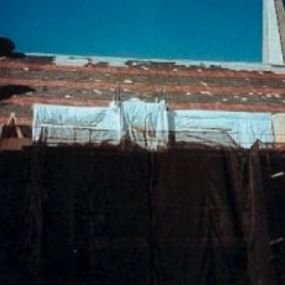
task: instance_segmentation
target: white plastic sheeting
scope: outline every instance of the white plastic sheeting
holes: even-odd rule
[[[37,142],[43,140],[50,144],[55,143],[99,143],[103,142],[118,143],[121,137],[120,130],[120,109],[112,104],[109,108],[98,107],[94,108],[88,107],[71,107],[63,106],[41,105],[34,105],[33,136],[33,141]]]
[[[122,103],[123,124],[123,129],[125,130],[127,137],[140,146],[145,147],[151,149],[155,149],[158,147],[162,147],[167,145],[168,139],[168,120],[166,106],[164,100],[157,103],[146,103],[141,101],[137,99],[132,99]]]
[[[272,117],[271,113],[256,113],[234,112],[201,111],[179,110],[171,112],[169,119],[170,124],[169,126],[169,130],[175,132],[176,141],[187,141],[193,139],[193,134],[195,134],[199,141],[203,139],[207,141],[223,145],[228,145],[234,141],[238,145],[247,148],[251,147],[257,140],[259,140],[265,143],[273,142]]]
[[[276,114],[274,115],[273,116],[273,123],[274,133],[275,143],[285,143],[285,114]]]
[[[104,143],[113,144],[119,144],[123,138],[128,138],[133,142],[143,147],[151,149],[166,146],[168,137],[168,127],[166,106],[164,101],[156,103],[146,103],[137,99],[134,99],[118,104],[112,102],[109,107],[72,107],[44,105],[34,105],[33,138],[34,142],[42,141],[48,144],[71,143],[95,143],[100,144]]]
[[[175,142],[182,142],[201,143],[205,145],[226,146],[240,146],[245,148],[249,148],[258,140],[264,143],[272,143],[274,140],[273,136],[272,115],[267,113],[223,112],[211,111],[187,110],[167,111],[166,102],[162,101],[155,103],[147,103],[134,98],[128,101],[117,103],[112,102],[109,107],[73,107],[42,105],[34,105],[33,142],[46,142],[47,144],[74,143],[85,143],[100,144],[104,143],[115,144],[119,144],[122,139],[129,139],[137,145],[150,149],[156,149],[159,147],[167,147],[169,135],[174,137]]]

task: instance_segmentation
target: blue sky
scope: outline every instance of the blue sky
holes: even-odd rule
[[[165,58],[181,58],[197,60],[246,61],[261,61],[261,33],[262,29],[261,20],[261,0],[171,0],[50,0],[0,0],[1,5],[0,14],[0,35],[8,37],[15,41],[18,51],[33,52],[42,52],[68,54],[119,56],[126,57]]]

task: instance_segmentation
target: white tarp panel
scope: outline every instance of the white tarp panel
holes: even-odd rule
[[[159,147],[167,147],[169,135],[175,136],[175,142],[185,142],[202,143],[206,145],[225,146],[234,146],[238,145],[246,148],[250,147],[258,140],[264,143],[273,143],[272,115],[268,113],[227,112],[183,110],[168,112],[164,100],[157,103],[147,103],[137,99],[133,99],[119,104],[111,103],[109,107],[104,108],[98,107],[86,108],[88,107],[73,107],[42,105],[34,105],[33,141],[44,141],[49,144],[70,143],[106,143],[117,144],[123,139],[129,139],[136,144],[149,149],[155,149]]]
[[[123,125],[127,137],[137,144],[143,147],[146,147],[150,149],[155,149],[160,146],[166,146],[168,139],[168,118],[166,106],[164,100],[157,103],[146,103],[137,99],[132,99],[122,103]]]
[[[192,132],[199,133],[207,131],[218,132],[228,134],[233,140],[237,144],[243,147],[247,148],[254,144],[258,140],[267,143],[273,141],[272,116],[270,113],[256,113],[234,112],[201,111],[180,110],[172,112],[169,117],[170,125],[169,130],[175,132],[176,140],[181,141],[186,140],[185,134],[188,132]],[[220,141],[220,145],[225,143]],[[216,139],[219,140],[218,136]]]
[[[274,115],[273,116],[273,121],[274,137],[275,143],[285,143],[285,114],[276,114]]]
[[[62,106],[40,105],[34,105],[33,137],[33,141],[38,141],[44,138],[49,143],[57,142],[68,143],[92,143],[106,141],[117,143],[120,141],[120,109],[114,105],[107,108],[99,107],[94,108],[88,107],[72,107]]]
[[[118,144],[122,138],[129,138],[133,142],[143,147],[151,149],[155,149],[160,146],[166,146],[168,137],[168,127],[166,106],[164,101],[156,103],[146,103],[137,99],[133,99],[117,105],[113,102],[106,108],[94,107],[90,108],[84,107],[52,106],[50,105],[34,105],[33,141],[37,142],[41,140],[49,144],[70,143],[107,143]]]

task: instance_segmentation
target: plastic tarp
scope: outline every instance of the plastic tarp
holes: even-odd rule
[[[191,149],[190,143],[187,149],[168,148],[164,151],[156,152],[129,147],[122,150],[117,147],[110,148],[98,147],[75,148],[67,146],[52,148],[30,148],[20,152],[0,152],[0,223],[1,227],[0,242],[0,284],[51,284],[144,285],[280,285],[274,279],[273,264],[282,265],[282,260],[272,259],[266,212],[259,155],[249,150],[219,150],[215,148]],[[280,196],[272,188],[268,188],[268,193],[275,203],[280,203],[280,209],[273,208],[269,214],[277,214],[270,224],[274,227],[271,231],[278,230],[276,238],[284,236],[284,220],[280,214],[284,206],[284,195]],[[284,185],[280,184],[279,193],[284,193]],[[267,166],[263,175],[268,178]]]
[[[256,113],[234,112],[201,111],[178,110],[180,111],[173,111],[169,116],[169,130],[175,132],[176,141],[187,141],[193,139],[193,136],[188,135],[192,133],[200,134],[200,139],[203,139],[202,134],[206,132],[210,140],[212,140],[219,145],[227,145],[234,142],[243,147],[248,148],[254,144],[258,139],[264,143],[269,143],[273,142],[272,115],[269,113]],[[226,141],[222,140],[226,137]]]
[[[120,110],[116,105],[111,105],[108,108],[100,107],[93,108],[89,107],[75,107],[43,105],[34,105],[33,139],[33,141],[38,141],[42,139],[48,143],[56,143],[60,142],[65,143],[98,143],[102,142],[117,143],[120,141]]]
[[[164,101],[153,103],[147,103],[137,99],[133,99],[119,104],[112,102],[109,107],[94,107],[90,108],[84,107],[72,107],[44,105],[34,105],[34,111],[33,134],[33,142],[43,141],[49,144],[68,143],[99,143],[118,144],[123,139],[127,138],[139,146],[151,149],[155,149],[160,146],[166,146],[168,137],[168,126],[166,106]]]
[[[273,116],[273,123],[274,133],[275,143],[285,143],[285,114],[276,114],[274,115]]]
[[[33,141],[43,141],[49,144],[66,143],[106,143],[117,144],[126,139],[142,147],[150,149],[156,149],[159,147],[167,147],[170,134],[176,142],[190,142],[213,146],[241,146],[245,148],[249,148],[258,140],[264,143],[271,143],[274,141],[272,123],[272,115],[268,113],[227,112],[186,110],[172,111],[168,111],[164,101],[153,103],[147,103],[136,99],[132,99],[118,104],[113,102],[107,108],[97,107],[88,108],[84,107],[74,107],[39,105],[34,105]]]
[[[161,101],[157,103],[146,103],[137,99],[133,99],[122,103],[123,123],[124,124],[123,128],[125,131],[128,138],[140,146],[145,147],[151,149],[155,149],[160,146],[166,146],[168,139],[168,117],[165,102]]]

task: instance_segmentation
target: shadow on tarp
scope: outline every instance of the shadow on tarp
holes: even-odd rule
[[[269,227],[267,221],[266,200],[270,189],[262,180],[268,169],[264,155],[255,150],[221,149],[188,144],[158,152],[152,152],[130,145],[124,148],[108,147],[53,147],[35,146],[20,152],[0,152],[0,226],[0,277],[2,284],[14,284],[21,281],[43,284],[47,282],[81,284],[165,284],[174,285],[181,284],[218,285],[241,284],[247,285],[264,284],[278,284],[274,277],[272,256],[268,232],[280,231],[275,235],[284,234],[284,228],[278,228],[283,221],[277,219],[284,217],[284,201],[276,208],[269,203]],[[270,212],[274,210],[274,222]]]
[[[285,191],[284,193],[285,185],[285,151],[280,152],[268,151],[264,151],[262,157],[261,163],[263,170],[263,186],[265,190],[265,195],[269,224],[269,229],[271,241],[270,243],[272,248],[272,260],[280,280],[280,284],[285,284],[285,210],[284,206],[285,200]]]

